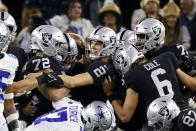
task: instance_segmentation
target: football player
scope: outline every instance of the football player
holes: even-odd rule
[[[78,102],[74,101],[70,101],[67,105],[65,105],[62,107],[52,111],[37,118],[35,120],[31,125],[24,130],[25,131],[58,131],[86,131],[104,131],[110,128],[110,127],[112,123],[112,115],[109,108],[108,108],[106,104],[100,101],[95,101],[91,103],[86,107],[84,107]]]
[[[164,44],[165,32],[165,28],[164,26],[159,20],[151,18],[146,18],[137,24],[135,29],[134,32],[136,32],[136,38],[135,38],[137,42],[134,42],[135,46],[144,54],[147,59],[150,59],[155,57],[162,53],[167,52],[173,52],[179,61],[183,61],[182,65],[182,69],[187,72],[195,68],[196,64],[196,58],[188,54],[188,53],[182,45],[178,45],[181,43],[175,43],[174,45],[168,46]],[[131,39],[127,41],[129,43],[128,41],[133,40],[133,38],[129,38]]]
[[[8,129],[4,116],[5,115],[7,122],[11,129],[14,130],[18,131],[19,130],[18,121],[18,115],[15,108],[13,98],[14,98],[13,89],[13,88],[9,86],[13,83],[13,80],[15,76],[15,71],[16,71],[18,66],[18,62],[17,58],[13,55],[9,54],[6,53],[9,45],[12,40],[10,30],[9,30],[7,25],[2,21],[0,21],[0,102],[0,130],[4,131],[8,131]]]
[[[119,128],[125,131],[130,131],[128,130],[134,131],[143,130],[143,122],[146,121],[143,116],[147,112],[143,112],[140,100],[139,101],[136,110],[133,115],[132,119],[131,120],[127,122],[122,122],[116,115],[118,126]],[[132,45],[135,40],[136,36],[135,32],[129,30],[125,30],[118,33],[116,38],[117,42],[117,49],[124,45],[124,44],[128,44]],[[113,91],[116,97],[119,101],[123,102],[126,96],[126,89],[124,88],[122,88],[121,81],[112,81],[115,82],[115,87]],[[122,72],[116,73],[117,80],[121,80],[122,78]]]
[[[61,67],[58,63],[57,61],[61,61],[61,56],[57,53],[61,52],[60,48],[56,48],[65,44],[66,40],[63,34],[58,28],[48,25],[42,25],[38,27],[32,32],[31,45],[31,50],[34,50],[35,54],[35,56],[31,57],[27,62],[25,66],[24,73],[26,76],[30,73],[39,72],[45,70],[52,70],[58,73],[59,75],[61,72]],[[27,96],[29,100],[25,106],[26,109],[30,102],[30,106],[33,106],[34,111],[30,112],[33,114],[30,117],[29,115],[27,121],[29,125],[36,117],[53,110],[52,104],[51,101],[47,100],[37,89],[33,89]],[[23,108],[25,108],[24,107],[20,107]]]
[[[130,120],[135,110],[138,103],[138,98],[140,97],[143,106],[142,110],[146,111],[149,104],[155,99],[161,96],[168,96],[174,99],[177,104],[182,112],[181,112],[183,117],[183,110],[188,110],[192,113],[188,117],[195,120],[195,110],[189,108],[188,103],[185,101],[179,86],[179,79],[184,85],[188,87],[192,90],[196,90],[196,83],[195,78],[188,75],[178,68],[177,61],[176,57],[171,53],[164,53],[153,59],[147,61],[142,53],[137,50],[134,46],[130,45],[126,45],[123,47],[118,49],[115,53],[113,61],[115,66],[116,70],[120,72],[124,75],[122,80],[122,84],[125,89],[126,87],[126,96],[125,100],[122,106],[116,99],[115,95],[112,95],[112,93],[110,85],[111,79],[109,78],[105,80],[106,85],[104,89],[106,94],[109,98],[111,102],[116,113],[121,120],[121,121],[126,122]],[[191,126],[186,121],[183,125],[183,130],[195,130],[195,125],[196,123],[191,121]],[[181,120],[186,119],[182,117]]]

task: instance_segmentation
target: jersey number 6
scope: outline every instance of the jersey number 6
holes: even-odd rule
[[[159,80],[158,75],[164,75],[166,72],[164,69],[160,68],[157,69],[151,72],[151,77],[158,91],[160,96],[168,96],[172,98],[173,98],[174,94],[173,90],[172,89],[172,85],[170,81],[166,79],[162,81]],[[164,89],[165,87],[165,91]],[[167,88],[167,92],[166,90]]]

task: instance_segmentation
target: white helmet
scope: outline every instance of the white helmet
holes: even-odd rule
[[[60,45],[58,49],[58,56],[62,57],[61,58],[61,62],[64,68],[67,70],[74,66],[75,63],[77,59],[78,51],[77,45],[74,39],[68,34],[65,34],[64,32],[65,40],[66,40],[65,44]]]
[[[8,28],[5,24],[4,22],[0,21],[0,51],[7,52],[8,47],[10,42],[10,37],[9,39],[10,33],[10,32]]]
[[[137,40],[137,36],[136,35],[133,31],[129,30],[122,30],[124,31],[120,31],[116,36],[116,47],[118,48],[123,45],[126,44],[133,44],[131,43],[135,40]]]
[[[65,44],[66,41],[64,36],[62,32],[57,28],[53,26],[49,25],[42,25],[38,27],[32,32],[31,44],[30,47],[31,49],[40,50],[46,54],[48,56],[54,56],[58,55],[57,52],[58,52],[57,47],[61,45],[61,44]]]
[[[113,59],[113,64],[118,73],[122,75],[126,73],[130,68],[131,70],[131,65],[137,60],[140,58],[144,58],[144,55],[136,49],[133,45],[126,44],[122,46],[117,49],[114,54]]]
[[[144,39],[144,42],[137,42],[136,45],[138,49],[144,53],[144,54],[153,49],[157,47],[162,47],[164,43],[165,33],[165,28],[163,24],[159,20],[152,18],[146,18],[137,24],[135,30],[137,33],[137,38],[140,38],[140,40]]]
[[[169,131],[172,127],[173,125],[172,120],[178,116],[180,112],[180,111],[179,107],[178,107],[173,99],[167,96],[163,96],[154,100],[149,106],[147,110],[147,114],[148,124],[149,126],[153,126],[154,127],[156,131]]]
[[[89,57],[93,60],[103,57],[112,55],[112,53],[113,53],[115,49],[116,39],[116,33],[111,29],[107,27],[103,27],[102,26],[98,27],[86,38],[87,42],[88,49],[89,53]],[[99,52],[95,53],[93,53],[93,48],[92,50],[91,45],[93,41],[95,41],[99,42],[103,44],[102,48]]]
[[[14,41],[16,34],[17,26],[15,20],[12,15],[11,15],[7,12],[0,12],[0,21],[3,21],[7,26],[10,32],[9,38],[11,42]]]
[[[104,103],[100,101],[94,101],[85,108],[82,111],[81,117],[84,124],[85,131],[103,131],[107,130],[111,127],[112,123],[112,114],[110,110],[105,103]]]

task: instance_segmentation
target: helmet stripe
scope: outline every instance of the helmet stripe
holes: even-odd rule
[[[125,30],[121,33],[120,38],[120,40],[121,42],[124,35],[127,30]]]
[[[68,37],[67,34],[64,34],[65,37],[68,45],[68,52],[70,52],[71,51],[70,42]]]
[[[1,20],[4,21],[4,12],[1,12]]]
[[[100,27],[96,30],[95,30],[94,34],[95,34],[102,28],[104,28],[102,26]]]

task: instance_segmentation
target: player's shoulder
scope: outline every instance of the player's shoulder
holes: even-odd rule
[[[109,69],[113,69],[112,66],[113,65],[109,62],[95,61],[86,68],[96,68],[105,67]]]
[[[163,53],[151,60],[150,61],[156,60],[163,61],[171,61],[171,60],[176,62],[177,60],[177,59],[174,53],[172,52],[166,52],[164,53]]]
[[[6,53],[3,52],[4,56],[0,61],[1,61],[0,64],[1,67],[7,70],[9,70],[13,72],[15,72],[17,70],[18,66],[19,65],[18,60],[14,55]]]
[[[161,54],[157,57],[165,57],[166,58],[175,57],[174,53],[172,52],[166,52]],[[155,58],[156,60],[156,57]]]
[[[30,62],[36,59],[41,59],[43,57],[41,56],[34,56],[32,57],[27,61]]]
[[[5,57],[4,58],[5,60],[10,62],[10,64],[14,64],[18,65],[18,60],[15,55],[7,53],[4,53]]]

